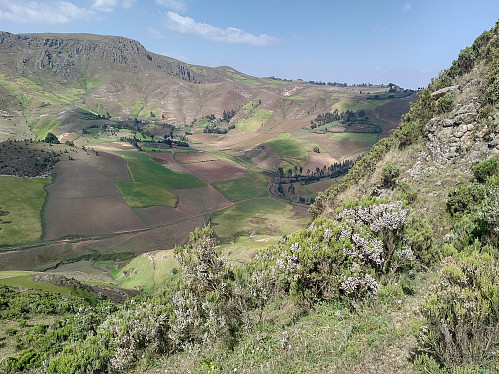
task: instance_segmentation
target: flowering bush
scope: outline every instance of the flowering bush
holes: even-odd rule
[[[421,306],[421,311],[426,320],[426,324],[421,331],[420,340],[421,349],[434,356],[447,367],[479,363],[490,358],[490,352],[496,351],[499,347],[499,265],[493,257],[487,254],[481,254],[475,252],[457,262],[452,258],[446,259],[441,270],[438,283],[434,286],[427,301]]]
[[[411,220],[412,225],[405,225],[409,212],[402,205],[402,201],[390,202],[367,198],[351,202],[332,219],[319,218],[307,229],[302,230],[282,244],[276,262],[289,276],[292,293],[299,296],[301,300],[328,299],[343,295],[356,299],[376,294],[380,286],[377,279],[380,274],[413,266],[418,254],[423,250],[427,250],[430,244],[431,230],[428,225],[421,225],[421,220]],[[427,233],[421,233],[421,229],[417,226],[423,226]]]
[[[114,347],[115,352],[110,361],[111,367],[116,370],[124,370],[130,368],[137,360],[140,354],[146,351],[157,353],[163,353],[168,351],[171,345],[168,338],[170,309],[162,304],[147,302],[138,305],[135,303],[128,303],[127,307],[120,310],[111,316],[101,325],[99,330],[104,334],[109,332],[110,338],[110,346]]]
[[[182,268],[182,282],[178,290],[174,295],[172,300],[174,317],[169,335],[176,349],[186,349],[193,344],[199,343],[208,344],[223,341],[230,344],[241,320],[241,312],[237,307],[236,298],[234,294],[234,275],[225,258],[221,256],[220,248],[216,246],[216,242],[211,227],[208,226],[191,234],[190,242],[186,246],[174,248],[175,258]]]

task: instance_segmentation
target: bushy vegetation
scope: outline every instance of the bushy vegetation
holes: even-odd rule
[[[439,373],[472,371],[475,366],[493,372],[497,367],[497,352],[499,348],[499,268],[498,257],[499,231],[498,227],[499,217],[499,173],[494,159],[489,159],[474,166],[476,181],[470,184],[464,184],[453,189],[449,194],[447,207],[454,220],[453,231],[446,236],[447,244],[443,251],[448,255],[444,260],[437,280],[433,286],[427,299],[421,306],[421,312],[426,321],[419,335],[421,354],[416,361],[416,367],[423,372],[430,370]]]

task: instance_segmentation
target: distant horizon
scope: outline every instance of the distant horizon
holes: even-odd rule
[[[0,29],[15,34],[46,33],[61,34],[90,34],[126,37],[140,42],[148,51],[182,61],[189,64],[212,67],[228,66],[245,74],[261,78],[272,77],[289,80],[345,83],[349,85],[394,83],[403,88],[414,89],[425,87],[457,58],[461,50],[470,45],[481,33],[494,27],[499,15],[499,2],[489,0],[478,0],[472,3],[464,0],[434,2],[427,0],[415,2],[392,0],[380,3],[364,0],[348,2],[311,0],[306,3],[296,0],[285,1],[277,0],[255,1],[250,4],[218,0],[207,3],[196,0],[84,0],[54,1],[0,0]]]

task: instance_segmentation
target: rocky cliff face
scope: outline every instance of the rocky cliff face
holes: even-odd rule
[[[90,64],[100,65],[105,64],[125,67],[131,71],[150,70],[164,73],[170,76],[194,83],[209,83],[220,82],[225,79],[225,71],[203,67],[193,67],[182,62],[149,52],[139,42],[122,37],[81,34],[67,34],[63,35],[45,34],[13,34],[6,32],[0,32],[0,53],[8,53],[11,57],[13,65],[19,74],[25,74],[31,70],[42,69],[49,69],[57,79],[64,81],[80,79]]]
[[[478,77],[478,70],[461,77],[460,84],[435,91],[431,96],[435,101],[442,100],[442,93],[452,95],[453,107],[448,113],[442,113],[431,118],[428,125],[426,145],[430,154],[435,161],[441,164],[446,164],[463,157],[472,163],[499,153],[499,133],[493,130],[499,126],[499,114],[496,110],[485,118],[480,116],[480,110],[483,105],[480,99],[481,92],[483,92],[483,80]]]

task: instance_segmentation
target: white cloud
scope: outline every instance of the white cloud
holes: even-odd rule
[[[204,23],[199,23],[188,17],[183,17],[176,13],[169,11],[167,14],[167,18],[166,23],[168,28],[178,33],[203,37],[203,38],[217,42],[257,46],[270,46],[279,43],[279,39],[265,34],[258,35],[258,36],[248,33],[243,30],[237,28],[231,27],[224,29]]]
[[[411,3],[407,3],[403,8],[403,11],[406,12],[410,11],[412,7],[412,4]]]
[[[165,7],[176,12],[184,13],[187,9],[187,3],[183,0],[156,0],[157,4]]]
[[[105,12],[112,12],[117,8],[128,8],[132,7],[136,0],[93,0],[92,3],[91,8],[98,11]]]
[[[8,0],[0,0],[0,20],[6,20],[18,23],[51,24],[63,24],[81,20],[88,20],[95,19],[96,13],[91,10],[79,7],[70,2],[64,1],[53,1],[48,3],[44,3],[35,1],[29,1],[17,0],[15,3]]]

